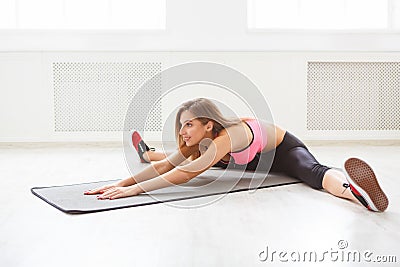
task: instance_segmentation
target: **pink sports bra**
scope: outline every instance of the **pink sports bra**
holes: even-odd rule
[[[252,140],[249,145],[245,148],[241,150],[234,152],[229,153],[234,160],[235,164],[246,164],[253,160],[256,154],[261,152],[267,144],[267,136],[266,129],[255,119],[248,119],[243,121],[249,126],[253,136]]]

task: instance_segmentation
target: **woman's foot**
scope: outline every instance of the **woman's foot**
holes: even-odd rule
[[[350,188],[351,192],[358,200],[363,205],[370,210],[383,212],[388,206],[388,199],[387,197],[381,188],[372,169],[368,164],[361,160],[357,158],[350,158],[344,162],[344,168],[346,177],[349,183],[342,185],[346,188]]]
[[[138,153],[140,159],[142,163],[150,163],[146,154],[149,151],[154,149],[149,148],[146,144],[142,139],[140,135],[137,131],[134,131],[132,135],[132,143],[134,147]]]

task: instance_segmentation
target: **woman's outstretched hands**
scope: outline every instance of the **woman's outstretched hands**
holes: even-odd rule
[[[98,188],[96,189],[85,191],[84,194],[87,195],[102,194],[98,196],[97,195],[97,199],[103,200],[104,199],[115,199],[120,198],[137,195],[138,193],[136,189],[136,187],[132,186],[127,187],[123,187],[118,184],[109,184],[111,185],[106,185]]]
[[[109,184],[111,185],[106,185],[95,189],[89,190],[84,192],[85,195],[102,194],[106,191],[110,189],[114,188],[118,186],[118,184]]]
[[[120,198],[137,195],[138,193],[135,187],[134,186],[131,186],[127,187],[113,187],[108,189],[101,195],[97,197],[97,198],[101,200],[104,199],[115,199]]]

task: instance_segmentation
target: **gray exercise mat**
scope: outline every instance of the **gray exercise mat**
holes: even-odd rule
[[[237,170],[224,170],[212,168],[186,183],[178,186],[172,186],[160,189],[147,193],[143,193],[136,196],[112,200],[98,200],[96,195],[84,195],[83,192],[87,190],[96,188],[115,181],[104,181],[88,183],[47,187],[35,187],[31,189],[32,193],[49,204],[64,212],[72,214],[87,213],[123,208],[147,205],[159,203],[184,200],[210,196],[220,196],[223,194],[278,186],[299,183],[299,180],[285,176],[263,173],[241,172]]]

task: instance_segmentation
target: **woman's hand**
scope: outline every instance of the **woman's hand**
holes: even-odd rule
[[[131,196],[138,195],[139,193],[136,186],[131,186],[127,187],[112,187],[108,189],[101,195],[96,198],[100,200],[107,199],[111,199],[109,200],[120,198]]]
[[[85,195],[102,194],[108,190],[114,188],[118,187],[120,185],[117,183],[113,183],[115,184],[111,184],[100,187],[95,189],[89,190],[84,192]]]

